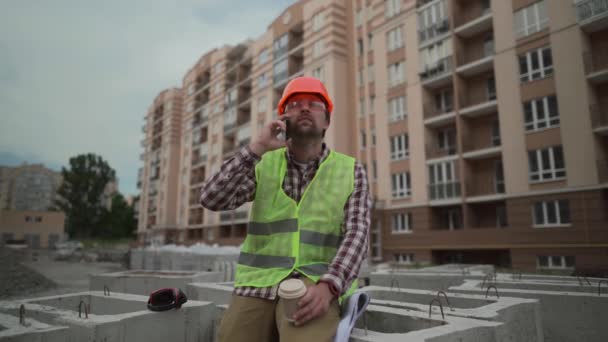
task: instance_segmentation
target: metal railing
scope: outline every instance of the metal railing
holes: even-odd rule
[[[602,50],[598,48],[593,51],[588,51],[583,53],[583,59],[584,63],[585,71],[588,74],[608,69],[608,51]]]
[[[461,196],[461,182],[448,182],[450,183],[434,184],[428,184],[429,192],[429,196],[431,200],[439,200],[446,199],[457,198]]]
[[[432,66],[426,66],[425,69],[420,72],[420,77],[422,81],[430,79],[435,78],[448,74],[452,71],[452,55],[443,58],[439,60]]]
[[[608,101],[603,101],[598,104],[594,104],[590,105],[590,110],[592,122],[592,127],[595,128],[606,126],[608,126]]]
[[[592,18],[597,17],[608,12],[608,0],[583,0],[576,3],[577,21],[581,22]]]

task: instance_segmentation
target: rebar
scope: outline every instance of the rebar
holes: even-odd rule
[[[398,290],[399,293],[400,291],[400,287],[399,283],[397,279],[394,278],[392,279],[391,280],[390,290],[392,291],[395,284],[396,284],[396,286]]]
[[[495,290],[496,297],[499,298],[499,296],[497,288],[495,285],[489,285],[487,289],[485,298],[487,298],[489,293],[489,290],[492,288],[496,289]]]
[[[598,284],[598,296],[601,296],[601,285],[602,283],[606,283],[608,286],[608,280],[600,280]]]
[[[88,319],[89,307],[89,305],[82,300],[81,300],[78,307],[78,312],[79,318],[82,318],[82,311],[83,305],[84,303],[84,307],[85,319]]]
[[[450,311],[454,311],[454,310],[451,305],[448,298],[447,294],[443,291],[438,291],[436,298],[440,299],[441,298],[440,296],[442,293],[446,300],[446,302],[450,309]]]
[[[25,326],[25,308],[24,304],[21,304],[19,310],[19,323],[24,326]]]
[[[442,320],[443,318],[445,321],[445,317],[442,304],[440,300],[436,297],[434,298],[433,298],[429,304],[429,318],[431,318],[431,311],[433,303],[437,302],[439,306],[441,311],[442,316]]]
[[[104,296],[110,296],[110,290],[108,286],[104,285],[104,289],[103,287],[104,292]]]

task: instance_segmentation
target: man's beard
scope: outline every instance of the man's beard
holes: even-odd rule
[[[296,139],[309,140],[313,139],[322,138],[323,134],[323,130],[318,128],[311,120],[308,127],[304,127],[300,126],[300,123],[296,123],[290,131],[291,136]]]

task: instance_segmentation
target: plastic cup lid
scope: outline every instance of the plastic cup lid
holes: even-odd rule
[[[305,294],[307,290],[305,284],[301,280],[297,279],[289,279],[284,281],[280,284],[278,293],[280,297],[287,299],[295,298],[299,298]]]

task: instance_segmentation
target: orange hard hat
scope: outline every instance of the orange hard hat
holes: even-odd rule
[[[330,114],[333,110],[333,104],[323,83],[318,79],[311,77],[299,77],[292,80],[286,85],[281,98],[278,104],[278,112],[281,116],[285,111],[286,101],[292,96],[298,94],[314,94],[319,96],[323,99],[327,106],[327,109]]]

